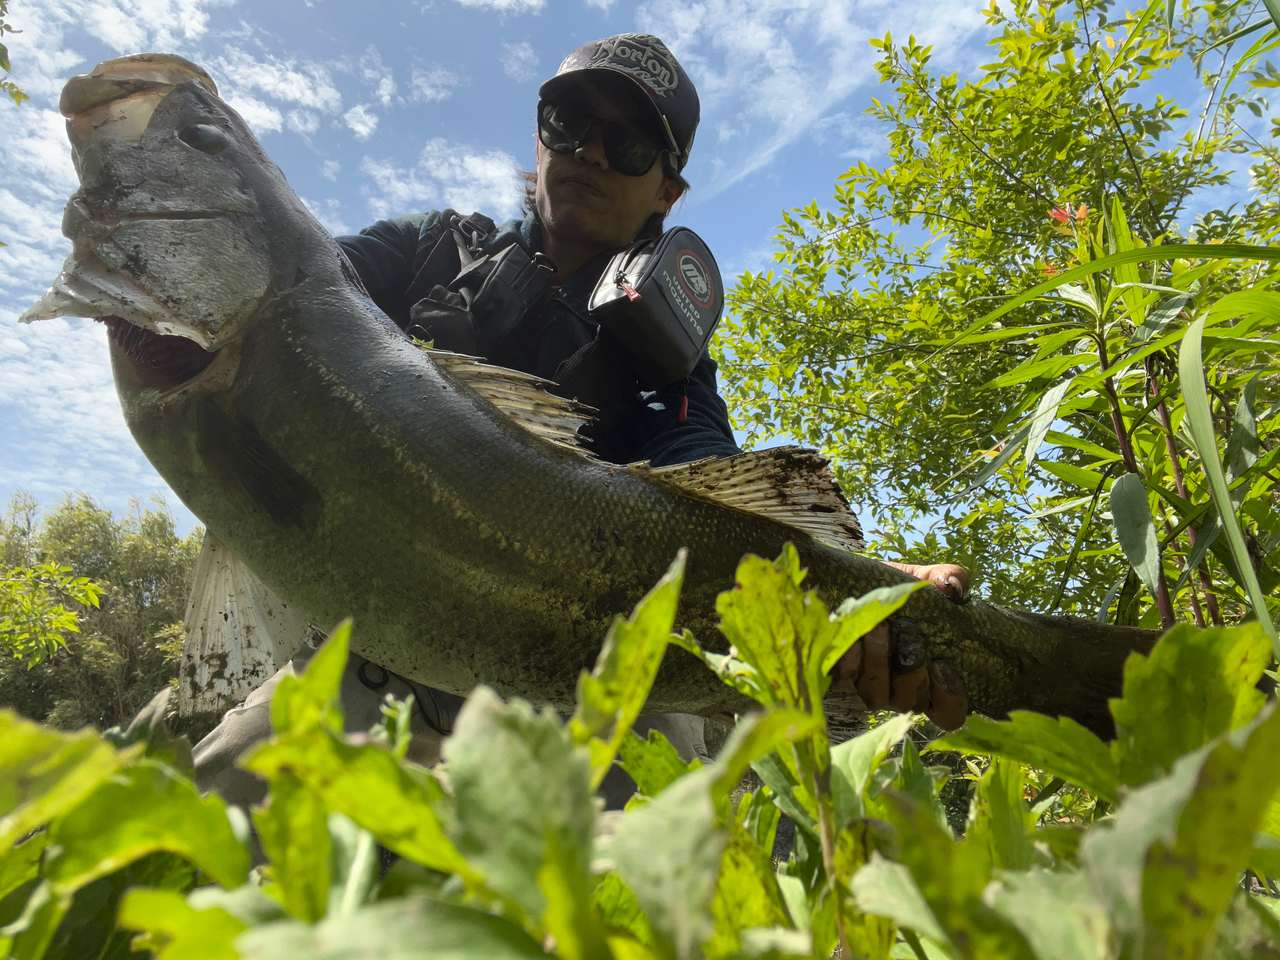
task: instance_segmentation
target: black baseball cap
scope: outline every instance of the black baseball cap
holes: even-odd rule
[[[666,139],[678,172],[686,166],[700,116],[700,106],[697,92],[688,76],[663,42],[657,36],[631,33],[617,35],[583,45],[575,50],[562,62],[555,75],[540,87],[539,94],[543,100],[553,99],[568,89],[595,75],[625,78],[645,95],[642,99],[653,106],[653,117]]]

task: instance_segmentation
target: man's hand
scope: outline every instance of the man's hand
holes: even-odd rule
[[[889,624],[885,622],[877,626],[850,649],[835,667],[835,682],[853,683],[858,694],[870,710],[923,711],[936,725],[945,730],[955,729],[962,725],[968,712],[967,696],[961,676],[948,661],[927,661],[922,648],[892,649]],[[962,603],[968,599],[968,572],[956,564],[919,565],[898,563],[888,563],[893,567],[932,584],[951,600]],[[891,669],[891,658],[896,655],[901,665],[896,676]]]

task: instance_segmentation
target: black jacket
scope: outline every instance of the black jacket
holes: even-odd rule
[[[724,403],[716,388],[716,363],[705,354],[688,377],[654,392],[641,391],[638,384],[620,384],[622,401],[607,408],[589,431],[596,454],[615,464],[647,460],[656,466],[738,454]],[[403,329],[410,328],[410,309],[436,285],[448,285],[455,277],[435,275],[428,257],[447,230],[452,211],[435,211],[380,221],[356,235],[337,238],[376,304]],[[587,315],[586,303],[609,256],[605,255],[586,264],[530,310],[489,360],[556,382],[566,360],[597,337],[599,327]],[[483,253],[493,253],[517,242],[531,254],[541,250],[541,227],[532,213],[522,221],[508,221],[481,238]],[[679,421],[682,407],[687,411],[684,422]]]

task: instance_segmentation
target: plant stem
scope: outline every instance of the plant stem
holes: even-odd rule
[[[1111,414],[1113,427],[1127,471],[1140,475],[1135,454],[1123,420],[1121,404],[1112,377],[1106,377],[1103,382]],[[1176,623],[1167,581],[1164,573],[1162,552],[1157,545],[1160,560],[1158,573],[1156,598],[1163,629],[1171,629]],[[1109,365],[1105,336],[1100,332],[1096,339],[1102,371],[1108,369]]]
[[[1176,489],[1183,500],[1189,500],[1174,433],[1166,404],[1162,398],[1156,406],[1157,417],[1164,431],[1166,447],[1169,456]],[[1220,627],[1223,623],[1216,596],[1213,591],[1211,581],[1202,562],[1196,571],[1205,597],[1205,605],[1214,624]],[[1147,386],[1151,396],[1159,396],[1160,391],[1154,368],[1148,357],[1147,368]],[[1205,626],[1197,598],[1193,591],[1192,599],[1197,625]],[[1196,534],[1189,525],[1187,532],[1191,549],[1196,546]]]

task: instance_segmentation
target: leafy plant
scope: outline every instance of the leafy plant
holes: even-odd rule
[[[0,80],[0,91],[8,95],[15,104],[20,104],[30,97],[7,77]],[[0,38],[6,33],[18,32],[7,21],[8,13],[8,0],[0,0]],[[8,51],[4,44],[0,42],[0,68],[7,74],[11,73]]]
[[[193,791],[187,750],[165,733],[163,695],[125,731],[61,733],[0,712],[0,947],[14,957],[126,956],[130,949],[166,958],[384,957],[745,958],[907,957],[1042,958],[1273,957],[1280,928],[1278,900],[1239,887],[1243,871],[1280,874],[1280,715],[1255,688],[1268,657],[1269,641],[1258,624],[1208,630],[1182,626],[1126,666],[1124,697],[1112,704],[1120,736],[1109,746],[1073,722],[1019,713],[1003,723],[976,718],[934,748],[966,751],[977,789],[961,836],[950,828],[938,796],[950,769],[926,765],[903,715],[833,747],[820,708],[828,668],[867,628],[897,607],[905,591],[881,591],[829,613],[803,583],[790,549],[776,562],[745,558],[735,588],[718,601],[731,654],[714,656],[670,632],[683,573],[682,556],[629,619],[615,622],[594,671],[582,676],[572,719],[479,689],[467,701],[439,766],[429,771],[408,761],[407,704],[388,703],[385,724],[366,735],[344,735],[337,695],[351,627],[340,626],[300,677],[285,677],[271,705],[275,736],[243,762],[271,784],[268,799],[252,813],[262,864],[250,871],[252,841],[243,815]],[[683,764],[660,735],[643,740],[628,731],[668,644],[685,648],[758,703],[711,765]],[[590,793],[612,762],[622,763],[639,788],[625,812],[601,815]],[[1091,822],[1036,822],[1059,794],[1084,789],[1097,795]],[[796,823],[794,847],[779,865],[771,857],[783,813]],[[750,766],[764,785],[744,791],[738,784]],[[1028,802],[1028,780],[1053,783]],[[399,858],[380,872],[378,846]]]
[[[0,519],[0,570],[6,582],[0,584],[0,640],[8,639],[0,656],[0,704],[65,729],[92,723],[100,728],[128,722],[156,693],[176,677],[183,636],[182,624],[200,536],[177,537],[172,516],[161,502],[118,517],[85,496],[70,497],[42,514],[30,497],[17,496]],[[27,636],[22,649],[41,653],[16,657],[19,633]],[[70,624],[74,618],[77,632],[49,633]],[[184,728],[195,733],[207,720]],[[45,638],[37,649],[31,638]]]
[[[30,567],[15,567],[0,577],[0,642],[29,667],[41,662],[65,645],[65,634],[81,632],[75,610],[65,607],[64,600],[87,607],[98,607],[103,588],[86,577],[73,577],[71,568],[53,563],[45,563]]]
[[[867,511],[880,554],[923,562],[945,559],[968,564],[997,602],[1147,625],[1232,623],[1247,612],[1274,616],[1280,529],[1273,438],[1280,402],[1272,357],[1279,328],[1273,303],[1277,167],[1267,145],[1253,142],[1239,118],[1264,108],[1265,46],[1226,53],[1240,27],[1271,20],[1257,5],[1153,2],[1131,12],[1103,0],[1017,0],[988,6],[992,57],[970,80],[936,73],[927,47],[886,37],[872,41],[886,95],[870,108],[887,133],[890,160],[879,168],[860,162],[840,177],[827,210],[816,202],[783,215],[775,271],[744,274],[731,294],[722,360],[737,425],[753,437],[786,434],[820,447],[833,458],[846,492]],[[1238,179],[1241,152],[1254,154],[1245,201],[1228,209],[1206,209],[1210,189]],[[1160,93],[1199,69],[1206,82],[1201,118]],[[1180,358],[1203,380],[1211,437],[1194,438],[1188,401],[1197,379],[1179,373]],[[1233,508],[1217,505],[1210,482],[1214,461],[1221,465]],[[1239,518],[1239,543],[1220,523],[1225,512]],[[1229,91],[1231,72],[1255,85],[1236,95]],[[1203,337],[1187,336],[1203,316]]]

